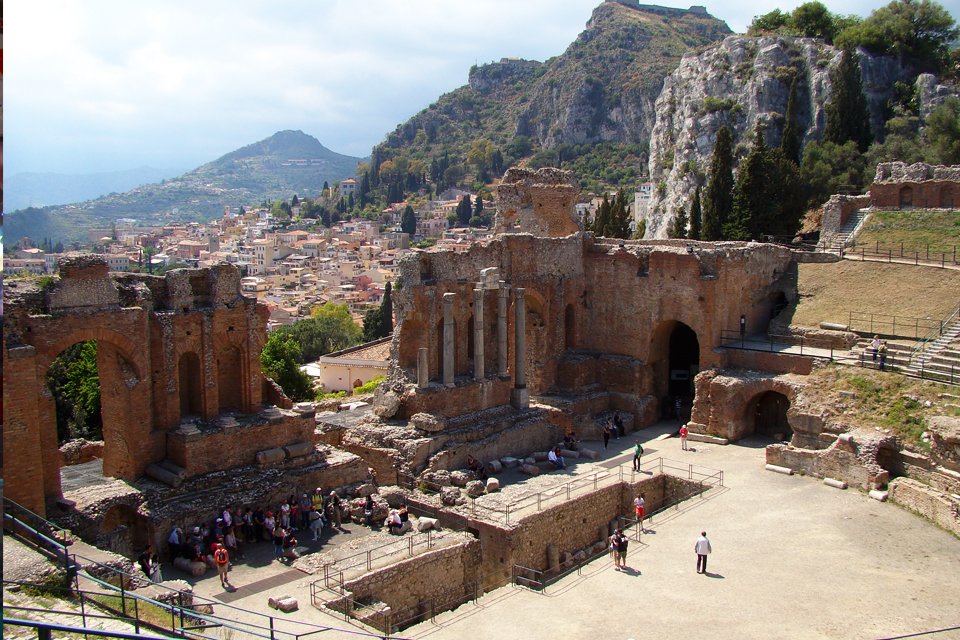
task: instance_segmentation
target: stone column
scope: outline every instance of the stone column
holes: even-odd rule
[[[474,374],[475,380],[483,380],[485,376],[484,349],[484,290],[480,282],[480,288],[474,289],[474,312],[473,316],[474,320]]]
[[[443,384],[449,387],[454,387],[455,353],[455,327],[453,313],[453,303],[456,297],[456,293],[445,293],[442,298],[443,310],[443,351],[442,355],[443,369]]]
[[[418,348],[417,371],[417,381],[418,388],[424,388],[428,386],[429,382],[429,373],[428,356],[429,350],[425,347]]]
[[[498,323],[497,327],[498,339],[498,375],[505,378],[508,374],[508,325],[507,316],[509,289],[505,281],[501,280],[499,284],[498,297]]]
[[[526,386],[525,365],[526,347],[525,324],[525,288],[515,288],[515,357],[514,388],[512,392],[512,403],[515,408],[524,409],[529,408],[529,394]]]

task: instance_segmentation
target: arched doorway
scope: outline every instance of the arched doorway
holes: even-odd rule
[[[752,421],[754,434],[780,441],[787,441],[791,439],[792,433],[787,416],[787,412],[790,406],[790,400],[784,395],[775,391],[767,391],[755,398],[748,406],[747,421]]]
[[[913,202],[913,191],[911,186],[905,186],[900,189],[899,195],[899,203],[901,208],[907,208],[912,206]]]
[[[95,441],[103,439],[103,422],[101,408],[100,376],[97,361],[97,343],[94,339],[78,342],[61,351],[47,370],[46,381],[55,405],[58,445],[73,439],[82,438]]]
[[[694,395],[693,379],[699,370],[699,360],[700,350],[699,343],[696,333],[687,325],[677,322],[670,334],[669,343],[668,370],[669,374],[668,385],[668,394],[675,398],[680,397],[685,403]]]
[[[123,504],[115,504],[108,509],[103,518],[101,525],[100,539],[98,542],[110,550],[130,558],[134,558],[145,548],[149,538],[149,531],[146,518],[138,513],[133,507]]]

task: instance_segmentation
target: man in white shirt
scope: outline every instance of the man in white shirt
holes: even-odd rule
[[[712,551],[711,545],[704,530],[696,541],[695,546],[695,551],[697,555],[697,573],[707,574],[707,557]]]

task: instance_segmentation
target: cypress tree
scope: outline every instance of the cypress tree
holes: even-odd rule
[[[728,218],[732,209],[733,172],[732,167],[733,158],[732,149],[732,134],[729,128],[725,126],[718,131],[710,166],[710,176],[704,196],[703,203],[702,239],[713,241],[722,239],[722,229]]]
[[[416,229],[416,217],[414,209],[409,204],[405,208],[401,218],[401,230],[411,236],[415,235]]]
[[[872,141],[867,104],[863,89],[859,65],[855,52],[846,47],[842,52],[839,62],[830,73],[832,92],[831,98],[825,107],[826,115],[826,125],[823,139],[840,145],[851,140],[855,142],[861,152],[865,152]]]
[[[686,211],[683,206],[678,206],[675,212],[674,218],[668,230],[668,237],[676,239],[687,238],[687,228],[688,220]]]
[[[626,239],[629,235],[629,215],[627,209],[625,196],[623,191],[619,190],[612,203],[610,209],[610,216],[608,226],[608,236],[617,238]]]
[[[392,283],[388,281],[385,286],[383,298],[380,307],[380,336],[384,337],[390,334],[393,330],[392,307]]]
[[[731,217],[723,229],[724,238],[738,240],[756,239],[761,226],[761,220],[766,217],[767,210],[775,204],[770,202],[768,193],[769,179],[767,168],[767,150],[763,137],[763,129],[758,121],[754,133],[754,142],[750,152],[740,165],[733,193],[733,209]]]
[[[797,121],[797,74],[795,73],[791,82],[789,95],[787,104],[785,120],[780,147],[785,157],[799,166],[801,158],[801,142],[799,129]]]
[[[697,240],[701,239],[702,229],[702,207],[701,202],[700,187],[698,186],[695,192],[691,206],[690,213],[690,227],[688,236],[690,239]]]
[[[598,237],[604,237],[608,235],[608,228],[610,224],[610,219],[611,207],[606,195],[604,194],[602,202],[595,216],[591,230]]]

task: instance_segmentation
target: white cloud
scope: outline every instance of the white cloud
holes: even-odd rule
[[[115,0],[35,0],[7,4],[4,120],[7,171],[38,170],[70,171],[126,168],[146,164],[187,168],[286,128],[303,129],[337,151],[363,156],[388,132],[443,93],[465,83],[469,66],[513,55],[541,60],[561,53],[581,30],[599,0],[486,0],[478,3],[443,0],[276,0],[269,2],[254,0],[166,0],[150,3]],[[787,11],[800,2],[786,5],[767,1],[706,4],[709,11],[741,31],[754,15],[779,7]],[[883,1],[832,2],[833,11],[865,13]],[[686,7],[692,2],[667,4]]]

